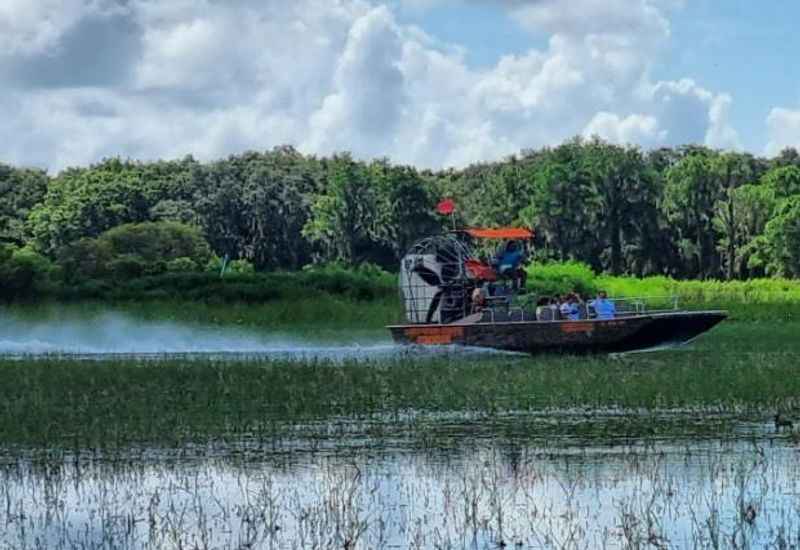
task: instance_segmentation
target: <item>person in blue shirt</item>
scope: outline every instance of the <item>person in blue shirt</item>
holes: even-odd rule
[[[563,319],[570,320],[581,320],[581,303],[579,298],[574,292],[565,296],[564,300],[560,307],[560,312]]]
[[[524,251],[520,245],[515,241],[509,241],[502,252],[498,255],[497,272],[502,277],[508,277],[512,279],[515,288],[525,287],[526,274],[522,265],[524,258]]]
[[[604,290],[600,290],[597,295],[597,298],[589,303],[596,313],[596,318],[602,320],[613,319],[616,314],[616,307],[613,301],[608,300],[607,294]]]

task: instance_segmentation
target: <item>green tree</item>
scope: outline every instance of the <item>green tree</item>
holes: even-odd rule
[[[49,180],[45,172],[39,170],[25,169],[16,169],[4,164],[0,163],[0,242],[12,243],[18,246],[24,246],[30,237],[26,229],[26,222],[31,210],[42,201],[46,193]]]
[[[18,247],[12,244],[0,243],[0,298],[9,299],[16,299],[30,296],[48,289],[55,271],[51,262],[46,258],[28,247]]]
[[[766,270],[771,274],[790,277],[800,277],[800,195],[795,195],[783,201],[778,207],[775,216],[766,224],[765,233],[765,242],[769,252],[769,262]]]
[[[655,212],[656,180],[639,148],[613,145],[594,139],[587,145],[586,170],[592,179],[598,200],[588,203],[587,208],[595,204],[597,211],[592,217],[596,220],[598,233],[606,245],[600,256],[604,269],[616,275],[629,270],[625,260],[632,265],[637,263],[629,257],[631,250],[638,248],[638,255],[645,253],[640,244],[646,241],[644,235],[648,230],[647,225],[653,221]]]
[[[773,189],[778,199],[786,198],[795,195],[800,194],[800,166],[792,165],[774,168],[765,174],[761,179],[762,184]]]
[[[788,147],[790,148],[785,148],[773,159],[772,164],[777,167],[793,165],[796,166],[800,166],[800,154],[796,148]]]
[[[209,168],[195,204],[207,238],[217,254],[250,261],[258,269],[297,269],[311,260],[311,245],[302,233],[311,213],[311,198],[320,185],[321,169],[316,159],[307,159],[292,148],[284,147],[265,153],[248,153],[215,163]]]
[[[375,225],[376,234],[382,245],[393,252],[392,262],[396,264],[413,244],[422,237],[437,232],[441,229],[441,220],[435,215],[435,206],[438,199],[429,179],[422,178],[414,168],[403,166],[392,166],[385,160],[372,162],[369,169],[371,183],[376,186],[377,217]]]
[[[546,151],[533,169],[529,170],[529,203],[522,213],[522,219],[535,228],[539,240],[544,246],[546,255],[562,261],[574,259],[588,263],[596,270],[601,269],[600,256],[603,246],[598,235],[598,221],[596,217],[600,209],[601,200],[596,191],[592,176],[584,160],[583,140],[575,139],[552,150]]]
[[[727,233],[725,227],[730,221],[724,222],[715,217],[715,224],[720,224],[719,231],[723,236],[720,242],[721,249],[726,247],[728,235],[734,235],[737,240],[738,253],[736,259],[737,263],[734,267],[739,277],[746,277],[756,275],[764,275],[766,266],[769,261],[764,252],[765,246],[763,235],[767,223],[773,216],[777,203],[774,190],[767,186],[761,185],[745,185],[733,190],[731,195],[734,205],[732,210],[735,214],[733,221],[735,228]],[[723,207],[720,214],[725,216],[729,209]]]
[[[314,196],[311,208],[312,216],[303,229],[303,235],[321,248],[323,261],[340,261],[346,264],[353,264],[369,259],[369,250],[382,240],[377,223],[378,195],[376,186],[372,185],[367,168],[361,163],[356,163],[348,153],[335,156],[325,164],[326,176],[324,187],[321,192]]]
[[[62,248],[59,255],[59,262],[68,278],[72,282],[87,278],[101,278],[109,275],[120,278],[159,274],[168,270],[172,266],[192,266],[196,269],[207,264],[211,257],[211,250],[198,228],[174,222],[146,222],[137,224],[124,224],[108,230],[95,239],[83,238]]]
[[[84,237],[94,237],[111,228],[121,224],[147,221],[151,219],[151,209],[163,199],[184,200],[193,192],[188,188],[195,183],[191,175],[197,165],[190,157],[180,162],[162,162],[147,164],[111,159],[88,168],[66,170],[51,182],[43,201],[34,208],[29,217],[31,230],[38,248],[50,255],[55,255],[60,247]]]
[[[726,278],[731,281],[741,270],[737,254],[746,241],[742,225],[743,217],[739,215],[738,208],[747,208],[741,201],[752,196],[748,194],[737,194],[737,190],[751,179],[753,175],[749,161],[749,155],[743,155],[735,153],[725,153],[712,157],[710,161],[711,171],[718,181],[720,197],[715,204],[712,225],[720,236],[718,250],[723,253],[724,259]]]
[[[715,232],[713,227],[714,207],[721,196],[719,180],[712,167],[712,161],[717,154],[709,150],[702,149],[684,157],[667,171],[662,210],[673,231],[682,262],[681,274],[685,276],[698,276],[704,278],[717,275],[719,269],[719,258],[717,254]]]

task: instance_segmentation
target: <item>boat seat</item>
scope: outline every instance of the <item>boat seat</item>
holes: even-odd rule
[[[535,321],[536,317],[534,313],[521,308],[512,308],[510,311],[510,321],[515,322],[531,321]]]

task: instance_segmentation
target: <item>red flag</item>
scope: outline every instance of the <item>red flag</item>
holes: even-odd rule
[[[449,198],[447,198],[438,203],[436,208],[438,213],[443,215],[447,215],[452,214],[455,210],[455,204],[453,200]]]

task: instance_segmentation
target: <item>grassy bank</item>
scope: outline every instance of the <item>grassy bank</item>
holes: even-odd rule
[[[51,359],[0,361],[0,440],[6,443],[106,447],[136,442],[179,442],[196,439],[250,436],[267,440],[282,426],[323,419],[402,415],[411,410],[423,413],[457,412],[495,415],[505,412],[576,408],[587,411],[586,422],[591,422],[592,410],[613,408],[625,411],[680,409],[701,422],[707,413],[725,412],[765,419],[779,409],[790,414],[800,409],[800,345],[793,339],[800,327],[791,322],[769,327],[756,323],[739,323],[699,343],[697,349],[616,357],[524,356],[404,358],[343,363],[270,361],[258,363],[215,361],[84,361]]]
[[[24,304],[61,303],[102,303],[140,312],[149,318],[192,320],[262,326],[317,323],[323,320],[331,324],[378,327],[399,320],[402,309],[398,297],[397,276],[372,266],[353,269],[334,265],[293,272],[249,273],[231,273],[222,278],[216,273],[172,273],[126,280],[87,280],[72,284],[55,283],[29,298]],[[532,265],[529,269],[528,290],[532,298],[577,291],[590,296],[602,288],[617,298],[678,296],[680,306],[692,309],[720,308],[729,310],[735,320],[800,321],[800,281],[784,279],[756,279],[745,281],[680,281],[665,277],[636,278],[599,275],[583,264],[571,262]]]
[[[289,298],[304,299],[322,295],[335,296],[357,300],[371,300],[396,296],[396,277],[372,266],[355,269],[348,269],[335,265],[293,272],[230,273],[221,278],[218,272],[171,273],[120,280],[109,279],[87,280],[72,284],[54,285],[49,292],[43,292],[41,296],[68,301],[94,300],[113,301],[178,299],[216,303],[240,302],[260,303]]]
[[[778,319],[792,321],[800,320],[800,281],[791,279],[767,278],[742,281],[690,280],[678,280],[661,276],[641,278],[622,276],[598,275],[584,264],[572,262],[533,265],[528,270],[528,289],[535,294],[552,295],[575,291],[590,295],[601,289],[606,290],[610,296],[618,298],[647,297],[678,297],[680,306],[692,309],[728,309],[733,319],[774,321]]]

